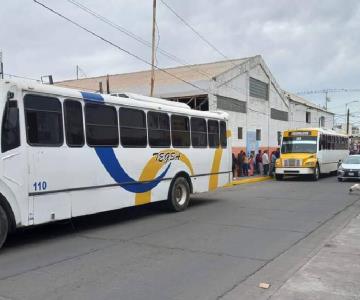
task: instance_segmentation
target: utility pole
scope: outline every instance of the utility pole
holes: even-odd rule
[[[80,66],[76,65],[76,78],[78,81],[79,77],[79,67]]]
[[[0,79],[4,79],[4,75],[3,64],[2,57],[2,53],[0,50]]]
[[[350,110],[348,107],[347,111],[347,115],[346,130],[346,134],[349,135],[349,124],[350,114]]]
[[[153,0],[153,10],[152,35],[152,61],[151,59],[152,65],[151,76],[150,91],[150,95],[152,98],[154,90],[155,74],[154,66],[155,62],[155,40],[156,14],[156,0]]]

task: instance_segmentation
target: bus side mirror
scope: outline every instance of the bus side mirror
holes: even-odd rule
[[[338,169],[342,163],[342,160],[339,160],[337,165]]]

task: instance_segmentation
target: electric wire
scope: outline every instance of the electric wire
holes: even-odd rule
[[[145,40],[124,27],[117,24],[100,14],[94,11],[80,2],[73,0],[65,0],[74,5],[94,17],[126,35],[134,39],[140,43],[150,48],[153,46],[150,41]],[[205,71],[199,69],[194,65],[190,65],[190,63],[174,55],[169,52],[162,49],[157,44],[156,50],[157,48],[156,55],[156,62],[157,60],[157,51],[169,59],[179,64],[184,67],[196,72],[199,74],[204,76],[211,80],[213,79],[213,75]],[[226,82],[218,81],[221,85],[224,85],[236,91],[243,93],[244,91]],[[158,33],[158,38],[160,39],[159,31]],[[236,64],[232,63],[232,65],[237,66]],[[157,28],[158,29],[157,22],[156,24]]]

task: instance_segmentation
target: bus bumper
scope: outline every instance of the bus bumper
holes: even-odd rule
[[[275,174],[290,175],[301,175],[310,174],[314,174],[314,168],[276,168],[275,170]]]

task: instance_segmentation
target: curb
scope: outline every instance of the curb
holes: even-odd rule
[[[235,180],[228,184],[223,187],[230,187],[243,184],[253,183],[265,181],[273,179],[271,176],[260,176],[262,177],[246,178],[238,180]]]

